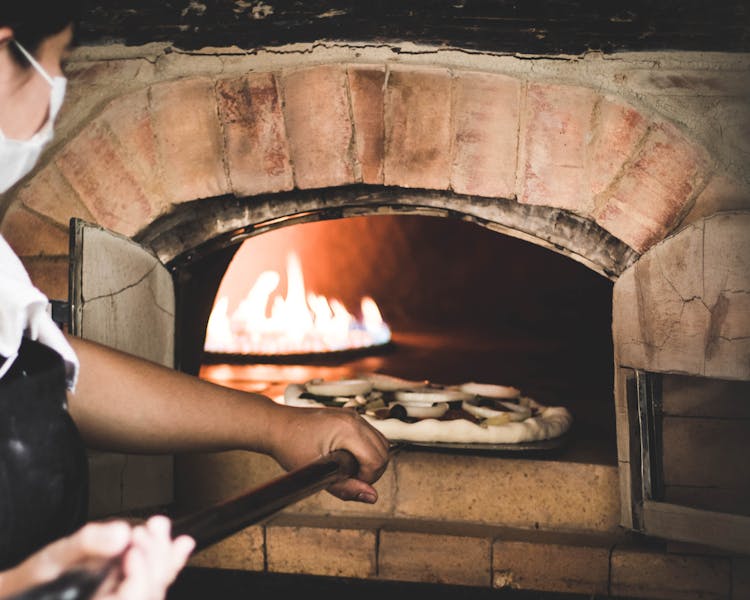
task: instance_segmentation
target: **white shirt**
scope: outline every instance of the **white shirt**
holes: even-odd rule
[[[17,357],[23,336],[50,347],[61,355],[65,363],[67,385],[70,390],[74,389],[78,377],[79,362],[72,348],[48,311],[48,299],[41,291],[34,287],[22,263],[0,234],[0,378],[6,373]]]

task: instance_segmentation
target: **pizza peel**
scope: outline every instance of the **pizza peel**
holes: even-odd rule
[[[173,521],[173,536],[190,535],[196,542],[195,552],[210,546],[247,527],[264,521],[284,508],[305,498],[337,482],[354,476],[358,469],[358,463],[352,454],[346,450],[340,449],[297,469],[282,475],[241,495],[182,518]],[[107,578],[116,575],[120,568],[122,556],[117,556],[95,569],[78,569],[69,571],[51,581],[5,599],[10,600],[82,600],[91,598]],[[402,449],[403,444],[391,444],[389,452],[390,458]]]

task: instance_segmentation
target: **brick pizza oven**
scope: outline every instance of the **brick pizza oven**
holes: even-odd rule
[[[612,411],[617,427],[611,460],[576,452],[550,457],[403,451],[377,485],[381,498],[374,507],[343,503],[321,493],[195,556],[194,565],[216,568],[651,598],[741,598],[750,596],[750,481],[742,465],[750,427],[750,178],[750,75],[747,48],[638,48],[627,52],[541,49],[533,54],[479,45],[464,38],[441,44],[424,35],[413,41],[353,39],[268,39],[265,45],[233,44],[223,35],[194,47],[179,37],[111,41],[93,36],[93,24],[66,69],[71,83],[55,141],[35,171],[3,198],[0,229],[27,266],[35,283],[53,299],[69,300],[70,219],[76,217],[146,248],[153,263],[123,263],[127,250],[85,273],[100,287],[85,301],[105,300],[78,333],[194,373],[200,338],[188,323],[204,323],[218,282],[240,241],[297,223],[370,215],[420,215],[467,221],[558,253],[612,283]],[[93,506],[97,516],[153,510],[189,511],[239,493],[280,473],[272,460],[246,452],[156,459],[92,454]],[[128,312],[167,315],[162,337],[127,319]],[[272,5],[245,3],[254,24],[274,17]],[[165,297],[155,265],[165,266],[176,292]],[[204,5],[191,2],[180,18],[191,27]],[[198,273],[212,281],[202,296],[191,281]]]

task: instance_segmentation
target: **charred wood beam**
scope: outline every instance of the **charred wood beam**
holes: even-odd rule
[[[130,46],[159,41],[187,51],[210,46],[236,46],[247,51],[264,46],[323,41],[348,41],[395,44],[409,42],[482,51],[540,54],[579,54],[593,49],[607,53],[620,51],[677,50],[744,52],[750,50],[750,5],[742,0],[638,0],[629,2],[600,0],[463,0],[413,1],[373,0],[369,2],[334,0],[162,0],[102,0],[88,11],[79,28],[80,42],[88,44],[124,43]]]

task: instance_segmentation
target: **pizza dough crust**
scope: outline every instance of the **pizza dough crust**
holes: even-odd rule
[[[572,423],[572,416],[566,408],[558,406],[547,407],[527,397],[520,397],[518,405],[503,402],[511,412],[501,413],[508,421],[490,425],[492,418],[483,421],[478,424],[466,419],[440,420],[436,418],[423,418],[415,422],[407,422],[394,418],[379,419],[372,412],[366,412],[361,416],[390,440],[396,440],[429,443],[488,444],[510,444],[545,440],[560,436],[568,430]],[[285,391],[283,403],[291,406],[322,407],[327,405],[314,399],[302,397],[307,392],[315,391],[347,406],[355,406],[354,400],[348,397],[335,397],[337,393],[359,391],[359,386],[374,388],[383,387],[395,387],[399,384],[414,383],[394,378],[374,376],[357,380],[326,381],[314,380],[305,384],[290,384]],[[493,392],[496,397],[509,398],[517,392],[516,388],[472,383],[465,391],[460,388],[444,389],[411,389],[394,391],[397,403],[401,403],[409,412],[423,408],[429,411],[438,408],[441,415],[449,408],[444,402],[447,393],[452,400],[464,399],[465,395],[471,397],[471,391]],[[373,390],[373,395],[381,396]],[[525,416],[536,412],[535,416]]]
[[[521,422],[513,422],[496,426],[482,426],[463,419],[444,421],[433,419],[426,419],[413,423],[408,423],[395,419],[377,419],[364,414],[364,418],[390,440],[401,440],[423,442],[471,443],[488,444],[515,443],[544,440],[560,436],[567,431],[572,423],[572,417],[567,409],[560,407],[547,407],[536,417],[532,417]]]

